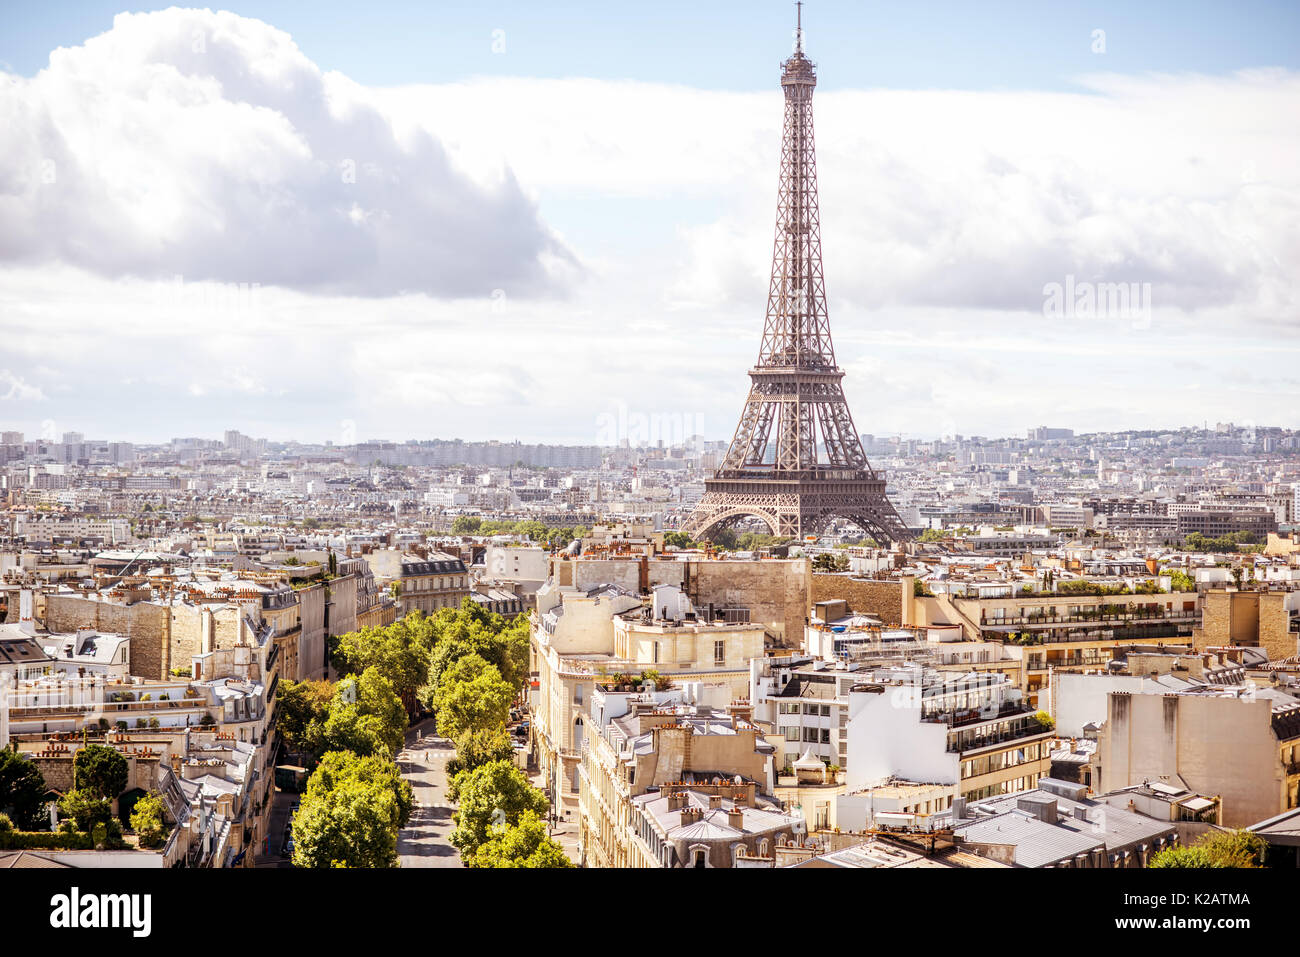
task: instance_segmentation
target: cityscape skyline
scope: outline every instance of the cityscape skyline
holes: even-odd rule
[[[1089,871],[1089,892],[1070,913],[1078,935],[1135,929],[1252,930],[1286,922],[1284,873],[1300,861],[1300,314],[1300,166],[1298,10],[1256,0],[1228,24],[1212,5],[1094,3],[1027,10],[1011,0],[938,0],[889,15],[840,0],[628,7],[502,0],[483,6],[237,0],[238,9],[115,13],[113,0],[73,0],[57,15],[31,4],[13,18],[23,40],[0,43],[0,665],[0,870],[23,873],[11,902],[27,928],[92,929],[191,939],[208,924],[194,870],[286,870],[273,900],[253,886],[222,912],[269,940],[307,941],[284,903],[346,868],[385,872],[509,869],[712,870],[918,870],[1022,904],[1063,869]],[[885,891],[890,916],[933,919],[933,896]],[[713,935],[773,923],[702,906]],[[377,884],[350,902],[410,924]],[[1273,878],[1236,885],[1230,871],[1268,869]]]

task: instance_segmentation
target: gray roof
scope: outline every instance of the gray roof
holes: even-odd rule
[[[970,805],[970,814],[979,810],[990,811],[992,815],[954,822],[953,832],[967,842],[1013,845],[1016,866],[1041,867],[1101,848],[1110,853],[1176,833],[1176,828],[1170,823],[1092,801],[1077,801],[1039,789],[979,801]],[[1048,823],[1018,806],[1026,800],[1039,804],[1055,800],[1058,813],[1056,823]],[[1087,815],[1086,821],[1075,815],[1080,808]]]

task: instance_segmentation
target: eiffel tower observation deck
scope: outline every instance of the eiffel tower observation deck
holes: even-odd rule
[[[821,246],[812,103],[817,71],[804,52],[800,3],[795,51],[782,65],[781,83],[785,101],[775,240],[765,323],[757,363],[750,371],[751,388],[725,460],[706,484],[706,492],[683,528],[695,538],[707,538],[719,530],[747,519],[759,519],[780,537],[820,534],[834,517],[851,521],[882,545],[911,538],[886,494],[885,481],[867,461],[842,388],[843,373],[836,364],[826,305]]]

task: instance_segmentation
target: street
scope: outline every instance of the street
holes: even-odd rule
[[[433,720],[425,720],[407,731],[405,748],[397,757],[398,764],[413,790],[415,802],[408,825],[398,835],[398,851],[401,867],[462,867],[458,850],[447,841],[452,830],[452,807],[447,799],[446,762],[456,754],[453,744],[448,739],[435,737]]]

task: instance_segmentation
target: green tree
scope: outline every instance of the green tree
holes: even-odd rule
[[[114,748],[101,745],[87,745],[75,754],[73,762],[74,787],[110,801],[114,799],[125,790],[128,778],[128,766],[125,758]]]
[[[402,776],[396,762],[378,755],[361,757],[346,751],[327,752],[309,780],[305,794],[319,797],[350,782],[366,782],[382,785],[393,793],[395,817],[392,822],[394,829],[405,827],[409,820],[414,804],[412,786]]]
[[[533,786],[519,769],[508,761],[494,761],[470,771],[462,771],[455,779],[459,805],[453,816],[455,827],[449,841],[461,851],[463,858],[469,859],[489,837],[492,825],[516,825],[525,811],[531,810],[539,816],[546,815],[549,806],[544,794]]]
[[[0,749],[0,811],[9,815],[19,830],[35,830],[47,825],[44,795],[46,788],[42,772],[36,764],[13,749]]]
[[[1245,830],[1207,832],[1196,844],[1186,847],[1169,848],[1155,855],[1149,866],[1155,868],[1257,868],[1262,866],[1267,856],[1268,846],[1264,840],[1252,832]]]
[[[842,572],[849,570],[849,561],[847,556],[828,553],[821,553],[814,558],[812,565],[814,571],[829,572]]]
[[[436,711],[439,734],[454,740],[467,732],[480,732],[503,728],[508,720],[510,704],[515,695],[515,689],[501,677],[500,671],[477,654],[473,653],[457,660],[445,672],[432,699]]]
[[[422,691],[422,698],[429,704],[437,693],[444,672],[456,661],[471,654],[476,654],[497,668],[503,678],[517,691],[523,687],[528,675],[529,646],[528,621],[521,617],[510,621],[466,598],[459,610],[444,609],[430,619],[433,636],[433,650],[430,656],[426,684]]]
[[[392,789],[379,782],[347,776],[334,787],[312,792],[310,784],[292,821],[294,839],[293,864],[305,868],[385,868],[398,866],[396,821],[401,816],[398,801]]]
[[[470,535],[477,534],[482,524],[481,518],[470,516],[459,516],[453,520],[451,528],[452,534],[459,535]]]
[[[380,754],[390,757],[400,752],[408,723],[406,710],[394,692],[391,683],[371,667],[363,672],[359,678],[349,677],[337,683],[324,728],[325,750],[345,750],[361,756]]]
[[[91,832],[96,825],[106,825],[112,814],[110,801],[93,791],[74,788],[65,793],[58,803],[61,816],[71,822],[77,831]]]
[[[417,690],[426,681],[433,631],[422,614],[414,613],[386,628],[368,628],[345,634],[339,638],[335,653],[335,663],[344,674],[359,674],[373,667],[391,683],[395,692],[409,709],[413,709]]]
[[[464,731],[455,739],[456,757],[447,762],[446,774],[452,778],[461,771],[471,770],[494,761],[511,761],[514,755],[514,745],[508,732],[503,728],[497,728],[474,731]]]
[[[334,692],[334,685],[329,681],[311,680],[299,682],[283,680],[278,685],[276,694],[277,702],[276,726],[289,751],[308,754],[318,759],[325,749],[325,726]]]
[[[168,832],[165,822],[166,806],[159,796],[150,793],[137,800],[130,815],[130,827],[137,835],[141,846],[147,848],[159,848],[165,843]]]
[[[571,868],[576,867],[567,857],[559,844],[548,836],[543,819],[534,810],[524,810],[516,824],[493,828],[489,837],[464,861],[468,867],[513,868]]]
[[[665,546],[681,549],[693,549],[699,547],[699,543],[691,539],[685,532],[675,531],[669,531],[664,533],[664,542]]]

